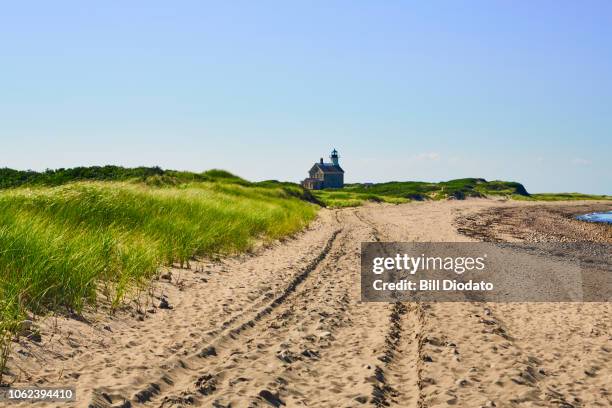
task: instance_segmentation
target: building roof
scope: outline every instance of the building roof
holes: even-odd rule
[[[313,167],[313,168],[317,167],[323,171],[325,173],[344,173],[344,171],[339,165],[335,165],[332,163],[324,163],[316,162]]]

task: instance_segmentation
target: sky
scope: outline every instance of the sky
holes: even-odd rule
[[[530,192],[574,192],[612,194],[612,2],[606,1],[216,1],[0,1],[0,167],[37,170],[84,165],[154,166],[197,171],[220,167],[251,180],[274,179],[300,181],[315,161],[337,147],[347,182],[373,182],[413,180],[435,181],[466,177],[521,181]]]

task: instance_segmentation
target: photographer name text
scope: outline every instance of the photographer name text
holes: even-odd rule
[[[487,254],[477,257],[450,257],[428,256],[424,254],[417,256],[411,256],[407,254],[397,254],[392,257],[377,257],[372,260],[371,272],[375,275],[380,275],[386,272],[392,274],[405,272],[412,276],[419,272],[433,271],[438,272],[452,272],[458,275],[471,271],[483,271],[486,267]],[[459,281],[455,279],[402,279],[391,281],[377,279],[372,282],[373,289],[377,291],[417,291],[424,292],[447,291],[492,291],[494,287],[493,283],[482,280],[463,280]]]

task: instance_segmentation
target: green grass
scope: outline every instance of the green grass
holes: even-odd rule
[[[343,189],[336,190],[332,189],[312,191],[312,193],[318,200],[326,206],[332,208],[338,208],[359,206],[364,204],[366,202],[384,202],[397,204],[402,203],[409,202],[409,198],[397,197],[386,195],[370,193],[364,193],[356,191],[352,191]]]
[[[329,189],[313,191],[314,197],[327,206],[334,208],[358,206],[366,202],[376,202],[399,203],[418,200],[436,200],[452,198],[461,199],[472,197],[505,197],[518,200],[550,201],[569,200],[611,200],[611,196],[574,193],[540,194],[529,194],[522,184],[516,182],[498,181],[488,181],[477,178],[466,178],[437,183],[417,182],[395,182],[381,183],[369,185],[365,184],[348,184],[342,189]]]
[[[47,170],[43,172],[38,172],[30,170],[22,171],[6,168],[0,168],[0,189],[12,188],[22,186],[56,186],[76,181],[143,181],[152,184],[179,184],[188,182],[203,181],[216,182],[220,181],[243,185],[253,184],[226,171],[214,169],[201,173],[171,170],[165,170],[158,167],[148,167],[126,168],[118,166],[107,165],[103,166],[80,167],[65,169]]]
[[[53,310],[80,311],[87,305],[94,305],[101,295],[115,307],[134,291],[146,287],[162,265],[175,263],[186,264],[192,257],[235,253],[248,250],[256,240],[273,240],[301,230],[316,214],[317,206],[303,200],[301,188],[273,183],[258,185],[221,171],[198,174],[155,174],[137,182],[75,182],[53,187],[21,187],[0,191],[0,347],[15,330],[27,312],[44,313]]]
[[[532,194],[528,197],[514,197],[517,199],[531,200],[540,201],[561,201],[584,200],[612,200],[612,196],[602,195],[594,195],[578,193],[539,193],[535,194]]]
[[[367,201],[399,203],[417,200],[437,200],[450,198],[463,199],[469,197],[508,196],[518,196],[525,197],[529,195],[521,183],[500,181],[488,181],[476,178],[466,178],[437,183],[417,182],[391,182],[368,185],[364,184],[348,184],[342,189],[329,189],[312,192],[314,196],[326,205],[332,207],[343,207],[360,205]]]

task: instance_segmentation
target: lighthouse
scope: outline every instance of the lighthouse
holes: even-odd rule
[[[334,166],[339,166],[339,156],[337,150],[334,148],[331,153],[330,157],[331,161]]]
[[[325,163],[322,157],[318,163],[317,161],[309,171],[309,177],[302,181],[303,188],[312,189],[337,188],[342,188],[344,185],[344,170],[340,167],[338,151],[334,148],[330,155],[331,163]]]

